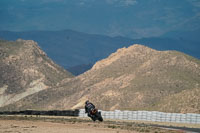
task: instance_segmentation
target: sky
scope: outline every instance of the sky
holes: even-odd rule
[[[19,31],[42,30],[61,30],[70,29],[87,33],[108,35],[111,36],[123,36],[133,38],[138,38],[159,36],[168,32],[175,30],[181,31],[194,30],[200,28],[200,0],[0,0],[0,30]]]

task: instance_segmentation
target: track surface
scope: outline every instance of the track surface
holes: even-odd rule
[[[164,128],[169,129],[173,129],[182,131],[192,133],[200,133],[200,128],[195,128],[181,127],[168,126],[160,125],[152,125],[152,126]]]
[[[78,124],[67,123],[67,124],[60,123],[44,122],[28,121],[6,120],[0,120],[0,133],[138,133],[134,131],[123,130],[119,129],[112,129],[99,127],[95,127],[84,123]]]
[[[95,133],[136,133],[141,132],[156,133],[154,132],[161,133],[159,132],[166,133],[200,133],[200,125],[194,125],[170,123],[148,123],[129,121],[119,121],[107,120],[103,122],[93,122],[89,119],[84,119],[71,117],[53,116],[49,117],[49,116],[12,116],[0,115],[0,133]],[[172,124],[173,126],[170,125]]]

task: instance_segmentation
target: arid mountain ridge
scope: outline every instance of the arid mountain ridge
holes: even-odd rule
[[[187,112],[200,113],[200,100],[199,96],[200,86],[199,88],[200,80],[200,61],[192,57],[177,51],[158,51],[142,45],[135,44],[127,48],[123,48],[119,49],[108,57],[99,61],[88,71],[76,77],[67,76],[62,78],[61,80],[56,81],[56,86],[47,88],[31,94],[17,101],[5,106],[1,106],[0,110],[11,110],[34,109],[40,109],[44,110],[49,109],[70,109],[83,108],[85,100],[90,99],[99,109],[108,110],[113,110],[117,109],[126,110],[154,110],[168,112],[180,112],[185,113]],[[50,76],[56,77],[57,73],[55,73]]]
[[[31,40],[24,41],[20,39],[15,42],[5,41],[0,41],[0,97],[0,106],[4,106],[15,102],[25,97],[40,91],[48,88],[57,86],[57,83],[64,78],[72,77],[72,74],[71,74],[56,64],[50,59],[47,56],[39,47],[37,43]]]
[[[89,34],[81,32],[70,30],[63,30],[59,31],[30,31],[20,32],[4,31],[0,31],[0,38],[7,40],[11,40],[13,41],[19,38],[27,40],[32,40],[36,41],[49,57],[57,63],[75,75],[81,74],[91,68],[91,64],[93,65],[97,61],[105,58],[118,49],[124,47],[128,47],[134,44],[141,44],[157,50],[175,50],[180,51],[187,54],[199,59],[200,57],[200,41],[198,36],[199,30],[193,33],[189,32],[183,33],[185,32],[173,32],[173,36],[170,37],[171,33],[158,37],[145,38],[137,39],[133,39],[120,36],[112,37],[103,35]],[[194,38],[191,40],[189,39]]]

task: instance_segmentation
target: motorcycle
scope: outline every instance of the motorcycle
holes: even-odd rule
[[[101,115],[101,113],[102,112],[98,111],[99,110],[95,108],[93,109],[92,109],[90,113],[92,121],[93,120],[94,121],[99,120],[101,123],[103,120],[103,119]]]

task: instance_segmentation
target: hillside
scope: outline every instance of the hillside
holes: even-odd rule
[[[200,77],[200,64],[199,60],[196,60],[191,57],[175,51],[158,51],[139,45],[133,45],[128,48],[124,48],[117,51],[116,53],[112,54],[107,58],[101,61],[96,63],[90,71],[80,76],[80,80],[85,84],[89,85],[85,91],[88,90],[92,95],[90,96],[86,94],[84,96],[89,98],[96,102],[96,104],[100,106],[100,108],[111,110],[115,109],[146,110],[155,110],[154,106],[158,104],[162,105],[164,104],[163,99],[167,98],[173,94],[177,94],[176,98],[180,92],[181,93],[183,92],[181,91],[193,89],[199,87]],[[161,111],[173,111],[169,109],[172,108],[174,112],[180,112],[180,109],[175,106],[171,107],[170,105]],[[183,111],[183,108],[187,108],[191,104],[188,102],[185,106],[181,106],[181,102],[179,102],[180,107]],[[194,106],[196,113],[200,110],[199,106]],[[190,112],[195,111],[193,110],[186,110],[182,112]],[[185,97],[181,98],[187,101],[189,97]],[[82,95],[79,99],[84,99]],[[161,108],[156,108],[156,110],[161,110]],[[171,101],[175,100],[171,98]],[[76,102],[81,102],[81,100]],[[166,99],[166,104],[168,102]],[[194,103],[200,104],[196,102]],[[78,105],[74,107],[78,107]]]
[[[71,73],[68,72],[56,64],[50,59],[47,56],[39,47],[37,43],[31,40],[27,40],[27,41],[18,39],[20,40],[14,41],[0,41],[0,107],[13,103],[30,95],[43,90],[53,87],[57,86],[57,83],[65,78],[69,78],[73,77]]]
[[[118,49],[122,47],[127,47],[135,43],[145,45],[154,49],[159,50],[176,50],[190,55],[197,58],[200,58],[200,44],[198,41],[194,41],[190,40],[190,36],[184,36],[180,35],[149,38],[136,39],[132,39],[118,36],[119,37],[112,37],[101,35],[97,35],[84,33],[71,30],[65,30],[61,31],[34,31],[18,32],[4,31],[0,31],[0,38],[8,40],[15,40],[21,38],[27,40],[35,40],[39,45],[47,54],[50,58],[63,67],[71,72],[75,75],[79,75],[79,74],[89,70],[90,67],[85,66],[85,64],[93,64],[97,61],[105,58]],[[198,35],[196,32],[192,33],[192,31],[187,34],[194,35]]]
[[[21,100],[14,104],[1,108],[4,110],[29,109],[68,109],[83,108],[85,100],[90,99],[99,109],[106,110],[113,110],[117,109],[126,110],[155,110],[169,112],[189,112],[200,113],[198,94],[195,93],[199,91],[200,77],[200,61],[192,57],[176,51],[158,51],[142,45],[135,44],[127,48],[121,48],[106,58],[97,62],[90,70],[81,75],[71,79],[67,79],[62,81],[57,89],[50,89],[43,90]],[[194,101],[195,106],[191,105],[190,101]],[[37,100],[42,96],[42,102]],[[189,98],[187,94],[192,95]],[[193,95],[197,95],[194,98]]]
[[[182,113],[189,112],[195,112],[199,113],[200,111],[200,88],[193,88],[195,89],[191,89],[185,90],[177,94],[173,94],[162,100],[161,101],[161,102],[153,107],[155,109],[160,109],[161,111],[165,111],[166,109],[170,111],[171,112],[177,112],[177,111]]]

